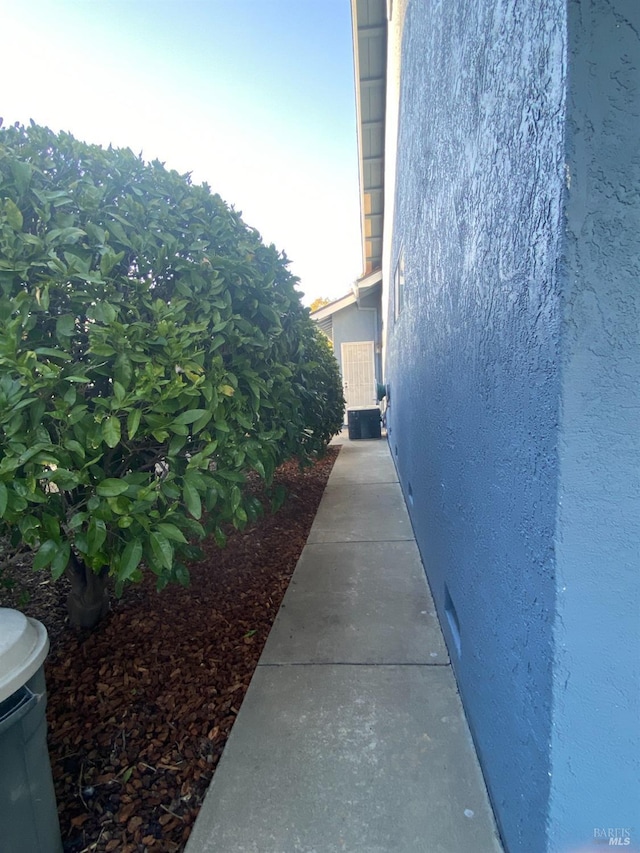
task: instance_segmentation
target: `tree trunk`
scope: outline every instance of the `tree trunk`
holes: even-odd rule
[[[72,553],[71,560],[67,570],[67,575],[71,583],[71,590],[67,599],[67,610],[71,624],[75,627],[90,629],[95,627],[106,615],[109,609],[109,599],[107,587],[108,577],[108,571],[106,567],[96,574]]]

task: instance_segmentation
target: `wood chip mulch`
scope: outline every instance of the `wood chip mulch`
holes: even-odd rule
[[[280,467],[275,480],[286,486],[289,495],[278,513],[265,515],[251,530],[231,532],[226,549],[205,543],[206,560],[191,567],[192,585],[187,589],[173,586],[158,594],[151,578],[128,591],[94,633],[75,633],[64,624],[64,587],[32,574],[28,602],[24,605],[24,570],[10,593],[0,590],[1,606],[16,606],[46,624],[53,645],[45,668],[48,692],[49,745],[65,853],[99,853],[103,851],[176,853],[183,850],[241,704],[263,646],[309,532],[338,450],[333,446],[314,466],[301,470],[295,461]]]

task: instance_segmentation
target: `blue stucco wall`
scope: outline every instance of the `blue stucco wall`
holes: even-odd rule
[[[387,342],[387,379],[391,385],[390,442],[505,845],[511,853],[567,853],[592,848],[598,832],[629,830],[634,849],[640,849],[640,552],[638,526],[640,514],[640,180],[640,4],[635,0],[449,0],[411,0],[404,25],[393,263],[403,251],[405,263],[404,307],[394,323],[393,287],[388,287],[390,327]]]
[[[386,376],[391,386],[390,441],[503,838],[510,851],[546,851],[553,696],[553,634],[555,599],[554,545],[558,480],[557,428],[560,411],[561,244],[564,189],[564,142],[566,11],[562,0],[447,0],[412,0],[407,10],[404,32],[393,253],[396,259],[402,245],[405,259],[405,304],[396,324],[391,303]]]
[[[559,442],[559,492],[557,554],[556,670],[554,677],[554,713],[550,818],[551,851],[574,850],[593,839],[595,829],[629,829],[634,850],[640,850],[640,209],[640,4],[635,0],[575,0],[569,4],[569,86],[567,104],[567,169],[568,173],[566,275],[562,331],[562,403]]]

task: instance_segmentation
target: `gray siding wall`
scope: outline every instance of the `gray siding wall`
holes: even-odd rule
[[[380,343],[380,312],[376,306],[379,305],[379,298],[369,297],[362,303],[364,307],[360,308],[355,304],[347,307],[333,315],[333,338],[334,352],[342,373],[341,343],[361,341],[374,341],[376,345]],[[376,354],[376,377],[380,382],[381,374],[380,356]]]

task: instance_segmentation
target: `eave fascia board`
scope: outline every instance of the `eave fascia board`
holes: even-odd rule
[[[352,292],[314,311],[310,313],[311,318],[316,321],[325,319],[343,309],[356,302],[356,298],[353,292]]]

